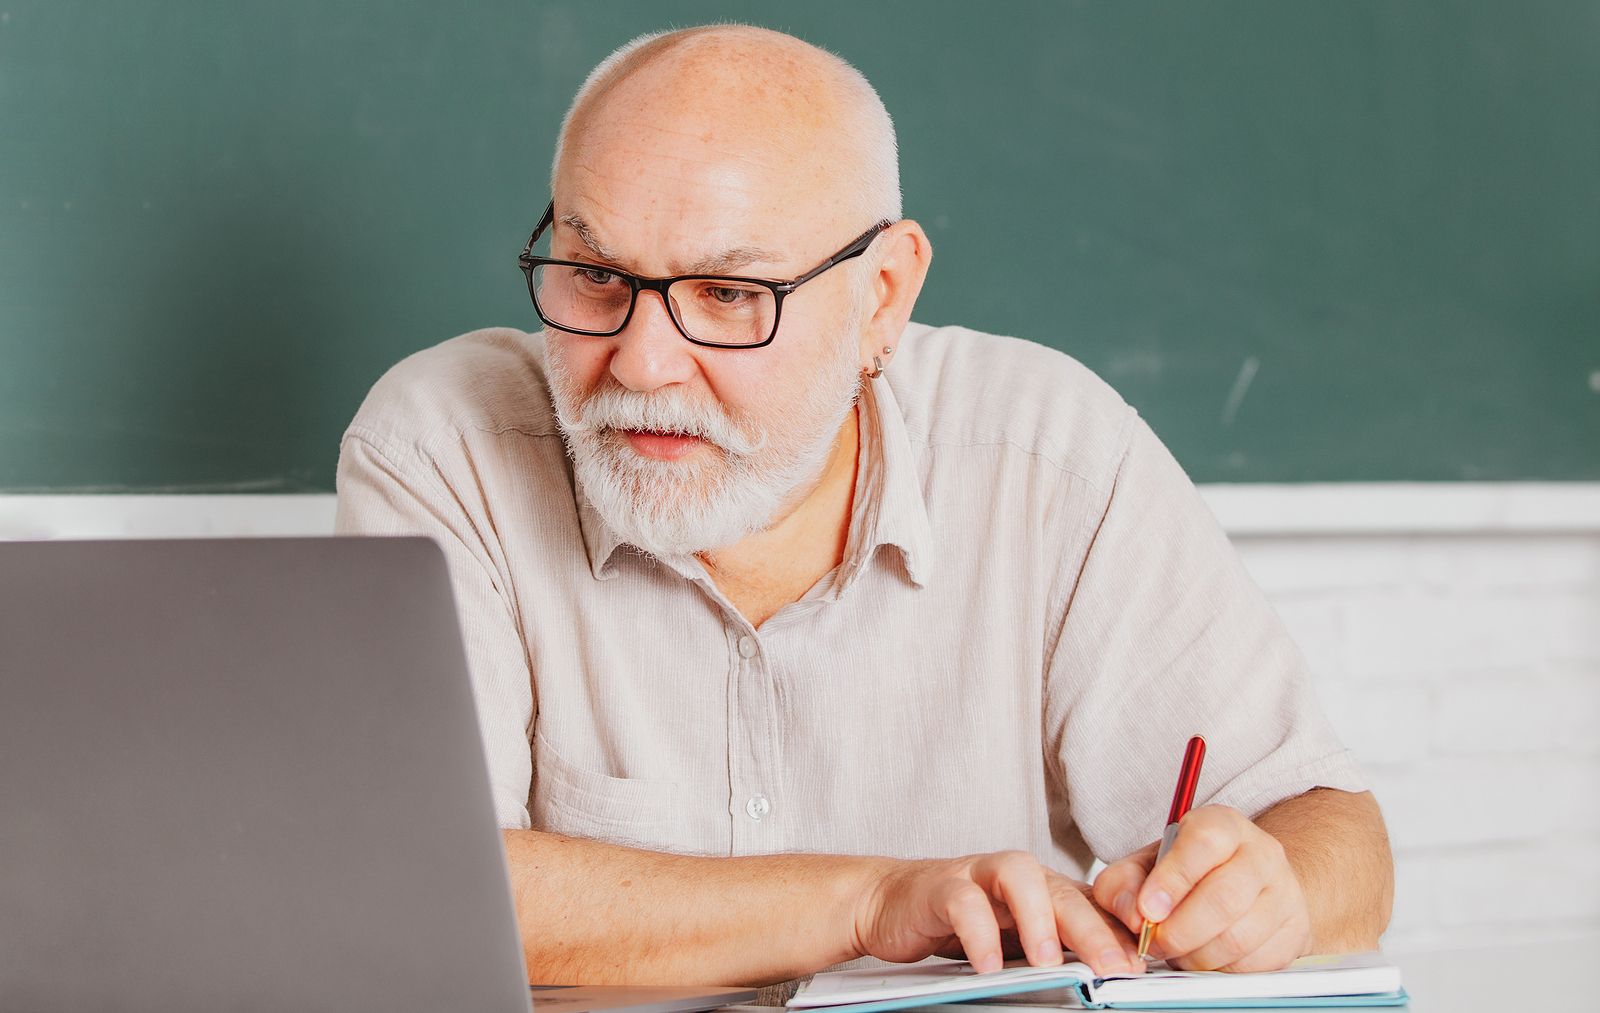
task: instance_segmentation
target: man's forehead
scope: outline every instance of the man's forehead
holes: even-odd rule
[[[680,114],[637,133],[608,127],[586,131],[565,148],[555,179],[556,236],[567,251],[578,245],[609,264],[639,275],[738,274],[782,280],[798,276],[867,225],[842,192],[853,174],[839,171],[834,139],[820,140],[802,153],[763,129],[734,137],[721,128],[709,135],[690,129],[693,119]]]
[[[740,266],[756,265],[745,273],[785,278],[819,244],[826,246],[834,232],[848,231],[852,222],[833,229],[829,220],[840,209],[837,137],[804,137],[780,118],[759,117],[753,130],[749,116],[713,115],[698,102],[665,111],[652,103],[632,104],[615,95],[567,139],[557,173],[555,197],[558,231],[569,242],[576,240],[608,262],[641,273],[731,273]]]

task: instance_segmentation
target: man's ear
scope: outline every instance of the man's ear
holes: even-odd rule
[[[920,224],[906,218],[886,228],[874,242],[882,246],[870,291],[870,314],[862,329],[860,352],[863,368],[870,370],[876,355],[886,367],[908,322],[930,266],[932,255],[931,243]]]

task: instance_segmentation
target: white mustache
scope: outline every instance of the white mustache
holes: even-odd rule
[[[765,448],[768,439],[763,431],[756,437],[748,436],[720,406],[694,401],[680,392],[672,391],[649,394],[617,387],[611,387],[594,395],[575,409],[577,413],[559,412],[560,421],[570,432],[597,432],[608,429],[658,432],[704,439],[735,455],[748,455]]]

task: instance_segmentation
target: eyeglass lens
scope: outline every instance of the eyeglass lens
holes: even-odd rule
[[[777,313],[777,298],[770,288],[720,279],[687,279],[674,282],[667,290],[667,306],[682,331],[697,340],[725,345],[759,344],[769,339]],[[606,333],[620,329],[632,306],[635,291],[626,279],[603,269],[539,264],[533,271],[534,296],[541,313],[550,324],[564,330]]]

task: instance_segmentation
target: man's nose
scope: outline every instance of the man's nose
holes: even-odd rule
[[[669,315],[663,293],[641,289],[629,324],[614,339],[616,346],[609,365],[610,371],[619,382],[630,390],[647,391],[689,380],[697,368],[693,353],[694,346],[686,340]]]

